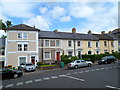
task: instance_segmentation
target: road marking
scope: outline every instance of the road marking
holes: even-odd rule
[[[87,72],[89,72],[89,70],[84,71]]]
[[[83,71],[82,71],[78,73],[83,73]]]
[[[35,79],[35,82],[43,81],[41,79]]]
[[[90,71],[96,71],[94,69]]]
[[[104,87],[115,89],[120,90],[120,88],[115,87],[107,85]]]
[[[56,76],[51,76],[52,80],[53,79],[59,78]]]
[[[65,75],[72,75],[69,73],[67,74]]]
[[[115,65],[113,68],[117,68]]]
[[[76,73],[72,73],[74,74],[78,74],[78,72],[74,72]]]
[[[102,71],[104,68],[101,68]]]
[[[25,84],[32,83],[32,80],[30,80],[25,82],[27,83]]]
[[[84,79],[74,78],[76,77],[68,76],[66,75],[65,77],[77,80],[82,81],[86,81]]]
[[[45,78],[42,79],[44,80],[49,80],[51,78],[47,77]]]
[[[5,87],[9,88],[7,87],[12,87],[13,85],[14,84],[9,84]]]
[[[109,67],[112,69],[114,67]]]
[[[105,69],[109,69],[107,66]]]
[[[95,69],[98,70],[100,69]]]
[[[59,75],[59,77],[65,77],[65,75]]]
[[[23,82],[19,82],[18,81],[17,86],[19,85],[23,85]]]

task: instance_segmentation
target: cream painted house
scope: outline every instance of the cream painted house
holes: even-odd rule
[[[92,32],[90,31],[88,31],[88,34],[86,34],[76,33],[76,29],[74,28],[73,28],[71,33],[65,32],[58,32],[56,29],[54,32],[50,31],[40,31],[39,34],[39,56],[40,62],[51,64],[51,63],[55,63],[55,61],[59,61],[61,59],[60,56],[60,55],[64,54],[65,55],[74,56],[78,56],[78,58],[82,58],[82,54],[99,54],[107,52],[111,53],[114,52],[118,51],[118,39],[112,37],[107,34],[103,33],[99,34],[92,34]],[[59,46],[56,45],[59,40]],[[54,42],[54,45],[51,44]]]
[[[11,27],[8,27],[5,31],[7,36],[6,41],[5,57],[5,66],[12,65],[14,67],[20,66],[22,64],[28,63],[32,63],[36,65],[36,64],[39,60],[38,55],[38,33],[39,29],[34,28],[36,27],[32,27],[22,24],[14,26]]]

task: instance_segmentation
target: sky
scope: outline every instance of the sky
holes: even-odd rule
[[[34,26],[39,29],[43,31],[53,31],[56,29],[61,32],[71,32],[72,28],[76,28],[77,32],[80,33],[86,33],[90,30],[94,33],[101,33],[101,31],[105,31],[106,32],[111,31],[117,28],[118,28],[118,2],[107,2],[109,1],[103,2],[83,2],[79,1],[75,2],[74,1],[70,2],[44,2],[36,1],[38,2],[31,1],[33,2],[25,1],[15,0],[11,2],[8,0],[10,2],[8,2],[5,0],[3,0],[0,5],[0,19],[2,19],[4,23],[5,22],[8,20],[12,21],[12,23],[13,25],[24,24],[32,26]],[[19,1],[21,2],[18,2]]]

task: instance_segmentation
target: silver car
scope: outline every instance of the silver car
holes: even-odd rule
[[[35,65],[31,63],[29,63],[25,64],[25,68],[24,66],[25,71],[35,71]]]
[[[91,61],[79,60],[76,60],[72,61],[72,62],[68,64],[68,68],[73,68],[77,69],[78,67],[89,66],[89,68],[92,64],[92,62]]]

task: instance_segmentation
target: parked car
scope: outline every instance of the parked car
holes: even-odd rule
[[[27,63],[27,65],[26,63],[24,67],[25,71],[35,71],[35,67],[36,68],[34,64],[31,63]]]
[[[68,68],[73,68],[77,69],[79,67],[87,66],[91,66],[92,64],[92,62],[91,61],[79,60],[75,60],[70,63],[68,63]]]
[[[1,74],[3,79],[8,78],[17,78],[23,75],[23,72],[19,70],[14,70],[7,68],[2,68],[4,69],[0,69],[0,76]]]
[[[116,58],[113,56],[107,56],[103,57],[100,61],[99,59],[98,64],[109,64],[113,62],[115,63],[116,62]]]

